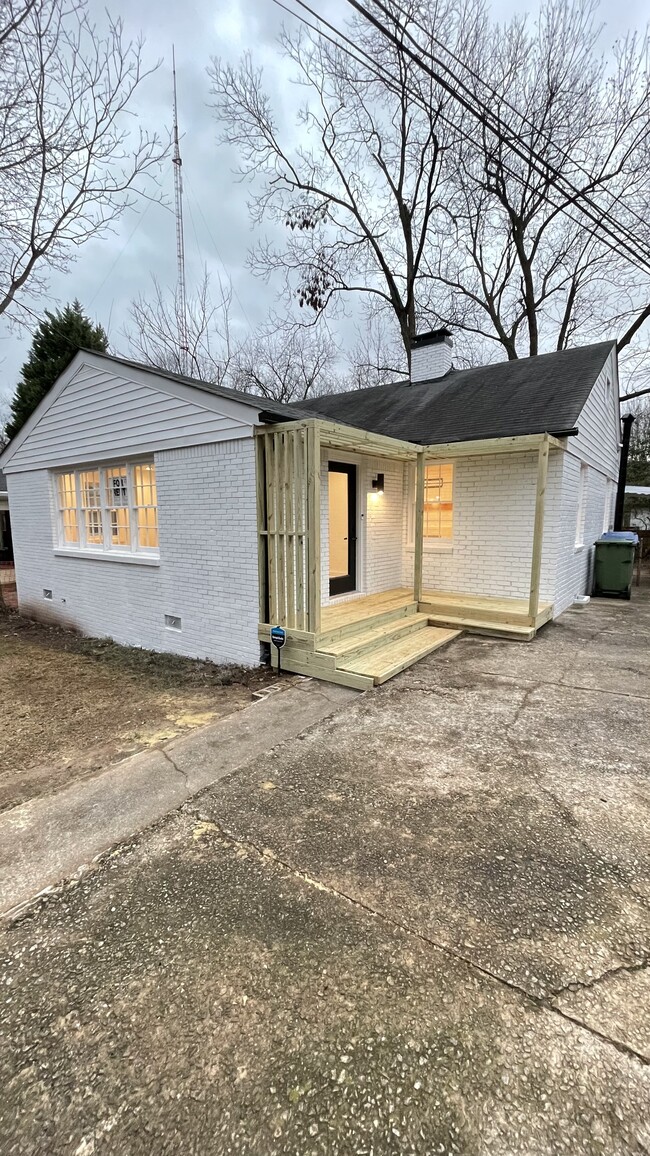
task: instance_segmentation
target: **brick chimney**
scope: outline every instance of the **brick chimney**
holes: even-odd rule
[[[412,341],[411,354],[411,368],[410,379],[412,384],[441,378],[452,368],[453,341],[451,332],[445,328],[440,329],[417,335]]]

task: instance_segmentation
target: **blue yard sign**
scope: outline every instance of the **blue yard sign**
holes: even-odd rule
[[[280,626],[271,627],[270,636],[271,641],[277,649],[277,667],[278,673],[281,673],[281,669],[280,652],[286,641],[286,631]]]

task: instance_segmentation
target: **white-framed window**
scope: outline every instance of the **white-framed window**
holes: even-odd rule
[[[110,463],[105,465],[65,471],[56,474],[55,487],[58,512],[58,547],[71,550],[158,556],[158,526],[155,466],[152,461],[133,463]]]
[[[423,533],[424,541],[437,540],[451,540],[453,531],[453,463],[430,463],[425,466]]]
[[[424,544],[451,543],[453,536],[453,497],[454,467],[452,463],[426,463],[425,468],[423,526],[423,536]],[[409,541],[413,545],[415,532],[415,472],[412,473],[412,493]]]
[[[576,523],[575,546],[577,548],[584,546],[584,535],[586,515],[588,480],[588,466],[581,462],[578,486],[578,497]]]

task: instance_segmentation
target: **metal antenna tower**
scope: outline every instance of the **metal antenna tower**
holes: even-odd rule
[[[187,374],[189,356],[187,322],[187,313],[183,211],[182,161],[180,153],[178,123],[175,51],[172,46],[173,84],[173,157],[176,231],[177,271],[176,309],[178,333],[180,369],[183,374]]]

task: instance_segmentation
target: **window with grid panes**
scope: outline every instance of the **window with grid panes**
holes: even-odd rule
[[[79,541],[78,504],[77,500],[76,477],[74,473],[66,473],[58,476],[58,497],[60,516],[60,537],[65,545],[78,545]]]
[[[90,469],[67,471],[56,476],[56,487],[59,515],[59,544],[61,548],[128,554],[158,555],[158,530],[155,467],[153,462],[134,463],[113,463]]]
[[[425,540],[451,539],[453,527],[453,464],[427,464],[425,470],[423,535]]]

